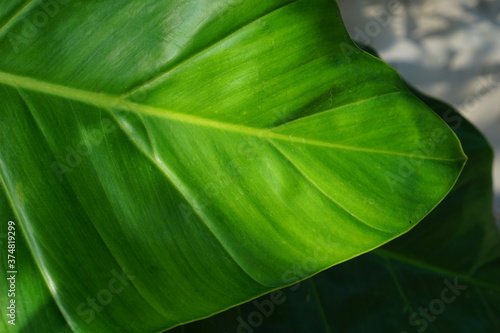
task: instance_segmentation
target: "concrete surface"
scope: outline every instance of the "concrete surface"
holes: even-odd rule
[[[483,132],[495,149],[494,181],[495,199],[495,208],[500,226],[500,0],[338,0],[344,20],[353,39],[367,43],[375,48],[384,60],[396,68],[401,75],[412,84],[429,95],[439,98],[453,105]]]

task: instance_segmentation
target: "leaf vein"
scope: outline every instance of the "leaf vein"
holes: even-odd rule
[[[179,113],[153,106],[146,105],[124,100],[118,96],[81,90],[76,88],[68,87],[42,81],[26,77],[16,75],[0,71],[0,82],[5,84],[38,92],[77,101],[106,109],[121,109],[125,111],[139,113],[173,121],[222,130],[228,132],[238,133],[252,136],[289,142],[294,142],[330,148],[398,156],[430,160],[444,161],[448,162],[463,161],[463,157],[451,159],[417,155],[407,153],[387,151],[359,147],[349,146],[333,143],[295,137],[274,132],[266,128],[257,128],[217,121],[199,117],[187,114]]]
[[[347,213],[360,223],[372,229],[388,234],[392,235],[393,233],[389,231],[381,229],[369,224],[362,220],[352,213],[346,208],[343,206],[336,200],[325,192],[311,179],[277,146],[273,142],[269,140],[270,144],[298,171],[309,183],[334,204]]]
[[[455,278],[459,278],[476,286],[490,289],[497,292],[500,292],[500,287],[496,285],[493,285],[487,282],[481,281],[467,274],[456,272],[443,268],[434,266],[434,265],[423,262],[417,259],[412,258],[405,255],[397,254],[392,251],[381,248],[378,248],[371,252],[373,254],[381,257],[387,259],[391,259],[402,263],[411,266],[426,270],[432,273]]]
[[[33,6],[37,4],[38,0],[29,0],[24,3],[24,4],[20,6],[18,10],[13,12],[11,16],[12,17],[7,18],[4,25],[0,28],[0,37],[2,37],[8,32],[11,27],[17,20],[20,17],[26,12],[30,10]]]
[[[111,257],[121,269],[123,267],[118,259],[108,246],[108,244],[98,228],[96,226],[91,218],[87,208],[81,201],[70,179],[69,180],[66,175],[62,175],[68,183],[73,193],[80,203],[80,207],[90,223],[95,230]],[[33,110],[33,105],[32,107],[25,96],[24,96],[22,91],[18,92],[30,114],[40,133],[44,133],[44,130],[35,116]],[[149,301],[140,291],[140,290],[134,281],[129,281],[135,289],[151,307],[155,311],[160,315],[165,318],[172,320],[172,318],[168,318]],[[68,323],[71,317],[64,306],[59,306],[59,302],[56,302]],[[45,142],[52,156],[56,159],[56,154],[49,143],[45,138]],[[44,278],[47,285],[49,285],[48,281],[49,275],[48,270],[45,270]],[[43,261],[39,260],[35,260],[37,264],[39,263],[43,266]],[[116,216],[116,213],[114,208],[110,203],[111,209]],[[54,295],[51,290],[52,295],[55,300],[60,298]],[[104,191],[109,202],[108,192]],[[46,136],[40,135],[44,138]],[[61,304],[63,302],[59,300]]]
[[[189,192],[192,192],[173,171],[160,159],[152,156],[142,147],[135,140],[131,140],[135,147],[162,173],[179,192],[206,228],[219,243],[221,247],[241,269],[247,276],[258,284],[263,286],[268,287],[255,279],[243,268],[211,227],[209,226],[214,224],[209,220],[211,219],[199,209],[197,204],[190,199],[196,196]],[[122,131],[125,135],[127,132],[119,120],[113,112],[109,110],[111,114]],[[152,152],[156,154],[156,147],[154,146]]]
[[[166,76],[170,73],[186,64],[191,60],[197,57],[213,48],[213,47],[235,35],[246,27],[259,20],[285,7],[301,0],[294,0],[279,6],[264,14],[245,23],[226,35],[196,52],[172,67],[154,76],[145,82],[136,87],[131,89],[120,96],[122,98],[127,98],[136,92],[150,85]]]

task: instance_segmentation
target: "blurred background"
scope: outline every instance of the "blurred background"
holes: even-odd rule
[[[482,131],[495,149],[494,184],[497,221],[500,227],[500,0],[338,0],[344,20],[352,38],[374,47],[379,53],[383,60],[391,65],[409,82],[423,92],[443,100],[451,104]]]

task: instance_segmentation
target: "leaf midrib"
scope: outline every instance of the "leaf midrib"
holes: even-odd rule
[[[243,134],[264,139],[298,143],[305,145],[320,146],[328,148],[379,154],[390,155],[421,159],[443,161],[451,162],[463,160],[463,158],[452,159],[440,158],[429,156],[424,156],[398,152],[380,150],[350,146],[286,135],[273,132],[271,128],[257,128],[228,123],[176,112],[161,108],[133,102],[120,97],[103,93],[97,93],[51,83],[23,76],[8,73],[0,71],[0,83],[12,86],[17,88],[31,90],[40,93],[46,94],[92,105],[105,109],[111,110],[116,109],[147,115],[178,122],[188,124],[217,129],[222,131]],[[352,104],[358,104],[368,100],[361,100]],[[386,95],[374,96],[370,100]],[[346,107],[344,105],[336,108]]]

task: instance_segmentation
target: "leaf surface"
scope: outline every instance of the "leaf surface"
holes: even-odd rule
[[[410,88],[415,94],[445,120],[458,136],[469,159],[452,192],[416,227],[406,234],[375,250],[329,269],[291,287],[268,294],[208,319],[182,326],[171,331],[188,333],[201,332],[307,333],[312,332],[324,333],[337,332],[361,333],[368,332],[395,332],[399,333],[424,332],[492,333],[500,330],[500,233],[495,224],[492,212],[492,149],[479,131],[450,106]],[[291,274],[299,274],[310,261],[297,264]]]
[[[198,1],[141,1],[33,1],[0,10],[0,101],[0,176],[5,209],[13,215],[26,242],[19,241],[32,256],[54,300],[43,289],[38,296],[54,309],[54,319],[63,316],[70,330],[81,332],[153,332],[205,317],[311,275],[377,247],[409,230],[438,204],[454,185],[466,159],[458,140],[444,122],[409,92],[393,69],[355,47],[347,35],[335,2],[323,0],[305,1]],[[319,253],[316,259],[298,274],[288,274],[293,267]],[[19,327],[28,329],[31,318],[21,317]],[[18,299],[30,314],[35,312],[26,299]]]

